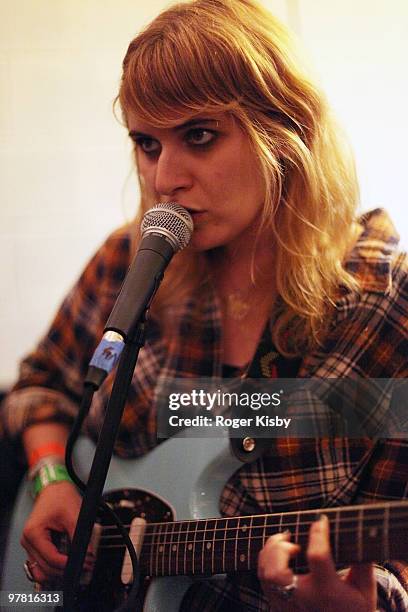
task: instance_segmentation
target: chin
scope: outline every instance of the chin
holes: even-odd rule
[[[214,244],[208,243],[203,243],[199,242],[191,241],[188,248],[195,252],[199,253],[209,251],[215,248]]]
[[[224,245],[226,243],[221,239],[216,239],[218,238],[210,233],[212,232],[201,232],[197,229],[193,234],[189,246],[193,251],[199,252],[203,252],[211,250]]]

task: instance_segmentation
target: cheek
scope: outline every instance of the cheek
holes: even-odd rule
[[[248,163],[235,168],[235,172],[229,185],[229,192],[231,199],[234,203],[238,215],[243,219],[252,220],[262,210],[265,198],[265,192],[264,183],[260,176],[258,171],[253,166],[253,164]]]
[[[246,146],[244,147],[238,147],[237,153],[231,158],[221,165],[222,171],[226,177],[225,182],[235,194],[237,193],[241,195],[241,199],[249,199],[250,202],[263,203],[265,193],[264,182],[261,170],[251,150]]]
[[[145,194],[150,197],[157,197],[154,186],[155,186],[155,179],[154,175],[152,171],[142,167],[138,166],[138,175],[140,182],[140,184]]]
[[[239,177],[240,170],[236,163],[226,162],[221,161],[214,170],[210,178],[210,181],[213,186],[213,189],[217,189],[224,192],[226,196],[230,192],[235,191]]]

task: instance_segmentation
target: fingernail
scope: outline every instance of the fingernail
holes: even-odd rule
[[[322,514],[317,515],[316,520],[316,522],[327,522],[329,520],[327,515],[322,513]]]

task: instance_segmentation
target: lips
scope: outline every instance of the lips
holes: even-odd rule
[[[195,211],[189,210],[195,229],[197,229],[197,227],[202,225],[202,221],[205,219],[205,215],[206,211]]]
[[[204,210],[194,209],[187,206],[183,206],[181,203],[181,207],[182,206],[192,215],[197,215],[202,214],[205,212]]]
[[[187,205],[186,205],[179,201],[172,200],[170,203],[175,203],[182,207],[186,210],[192,215],[198,215],[203,213],[207,211],[200,209],[196,209]],[[165,203],[169,203],[167,202],[162,202]]]
[[[194,210],[190,208],[185,207],[191,216],[193,223],[195,231],[196,230],[203,225],[203,221],[204,222],[206,217],[205,216],[206,211],[202,210]]]

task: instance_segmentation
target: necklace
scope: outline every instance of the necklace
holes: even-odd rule
[[[224,306],[226,316],[235,321],[243,321],[250,313],[256,311],[258,314],[261,308],[262,311],[269,299],[268,295],[258,296],[254,286],[246,291],[234,289],[221,298]]]
[[[227,315],[231,317],[235,321],[240,321],[246,317],[249,313],[251,308],[252,302],[249,298],[244,295],[241,291],[237,290],[227,294],[225,300],[225,304]]]

